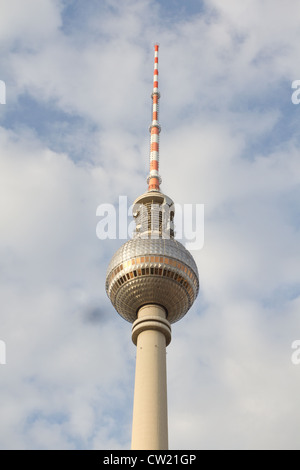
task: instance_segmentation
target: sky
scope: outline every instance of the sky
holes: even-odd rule
[[[204,204],[204,247],[192,252],[199,270],[200,290],[197,300],[184,319],[172,326],[172,341],[167,350],[170,449],[300,449],[300,364],[292,360],[292,344],[300,338],[300,156],[300,106],[292,102],[292,83],[300,78],[300,3],[296,0],[182,0],[170,1],[160,0],[0,0],[0,79],[6,85],[6,104],[0,104],[0,339],[6,348],[6,364],[0,364],[0,449],[126,449],[130,447],[136,346],[131,342],[131,326],[116,313],[105,293],[106,270],[111,257],[124,240],[100,240],[96,234],[98,205],[118,204],[119,196],[128,196],[129,205],[146,190],[148,168],[154,43],[159,42],[160,125],[160,168],[163,192],[179,204]]]

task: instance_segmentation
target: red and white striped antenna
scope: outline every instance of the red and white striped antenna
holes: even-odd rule
[[[150,143],[150,172],[148,178],[147,177],[148,189],[150,191],[160,191],[161,178],[159,174],[159,134],[161,129],[159,123],[158,116],[159,106],[159,102],[160,94],[158,88],[158,52],[159,46],[156,42],[155,47],[154,62],[153,91],[151,96],[152,98],[152,122],[149,129],[151,134]]]

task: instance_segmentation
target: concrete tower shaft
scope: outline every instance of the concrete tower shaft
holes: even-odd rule
[[[133,421],[132,430],[132,449],[141,450],[154,450],[168,449],[168,424],[167,401],[166,346],[171,342],[171,330],[169,322],[166,319],[166,312],[161,306],[149,304],[141,308],[138,313],[138,319],[133,323],[132,330],[132,340],[137,347],[136,368],[136,375],[134,395]]]

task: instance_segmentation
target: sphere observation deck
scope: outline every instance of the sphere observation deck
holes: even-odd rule
[[[173,221],[174,215],[174,205],[172,200],[158,191],[149,191],[137,199],[134,204],[133,213],[136,224],[136,230],[132,239],[128,241],[119,248],[112,258],[107,270],[106,285],[106,291],[114,307],[122,317],[130,322],[134,322],[137,318],[138,310],[143,306],[149,304],[156,304],[161,306],[166,310],[168,322],[173,323],[181,319],[191,307],[199,291],[198,270],[195,262],[192,256],[181,243],[174,239]]]

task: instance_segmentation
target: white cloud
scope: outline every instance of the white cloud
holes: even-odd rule
[[[39,47],[41,42],[46,40],[54,34],[61,25],[61,19],[60,15],[59,2],[55,0],[27,0],[26,5],[20,0],[1,0],[0,5],[1,10],[0,27],[0,38],[2,46],[23,47],[35,47],[38,42]]]
[[[162,189],[178,203],[205,203],[205,247],[194,254],[199,267],[201,291],[199,299],[188,316],[173,328],[173,341],[168,349],[170,445],[175,448],[299,448],[297,392],[300,372],[291,362],[291,345],[299,333],[299,210],[299,145],[294,122],[296,109],[291,102],[291,81],[298,78],[299,32],[296,2],[212,1],[203,14],[186,17],[175,23],[160,16],[158,3],[145,1],[105,2],[94,10],[86,8],[83,22],[70,3],[64,11],[62,2],[31,0],[26,10],[21,2],[5,2],[0,21],[1,36],[8,93],[0,128],[0,181],[1,321],[0,338],[7,344],[7,364],[1,367],[1,447],[8,448],[124,448],[129,447],[135,349],[130,340],[130,326],[117,317],[104,292],[105,272],[109,257],[121,242],[99,241],[96,237],[96,208],[101,202],[114,203],[124,193],[133,199],[145,190],[152,73],[152,43],[161,42],[159,63],[161,92],[161,159]],[[22,114],[22,99],[25,95],[48,111],[50,133],[46,136],[39,131],[39,123]],[[73,16],[66,32],[62,19],[71,8]],[[80,120],[74,127],[62,124],[61,112],[65,123],[77,116]],[[85,132],[78,132],[82,121]],[[77,147],[80,158],[73,157]]]
[[[18,135],[1,129],[1,254],[2,260],[1,281],[1,334],[7,345],[7,366],[1,368],[3,379],[1,387],[1,414],[3,418],[1,441],[3,448],[75,447],[75,441],[80,447],[93,440],[94,430],[88,416],[101,421],[101,414],[106,412],[108,382],[114,389],[119,380],[126,382],[127,378],[118,372],[125,355],[118,349],[130,345],[123,342],[121,324],[112,329],[109,313],[109,302],[104,296],[105,265],[102,261],[105,248],[96,237],[95,231],[96,223],[95,210],[97,206],[98,187],[110,194],[103,172],[88,166],[77,166],[65,155],[59,155],[45,148],[31,135]],[[110,364],[105,361],[104,349],[110,357]],[[77,396],[82,396],[81,406]]]

